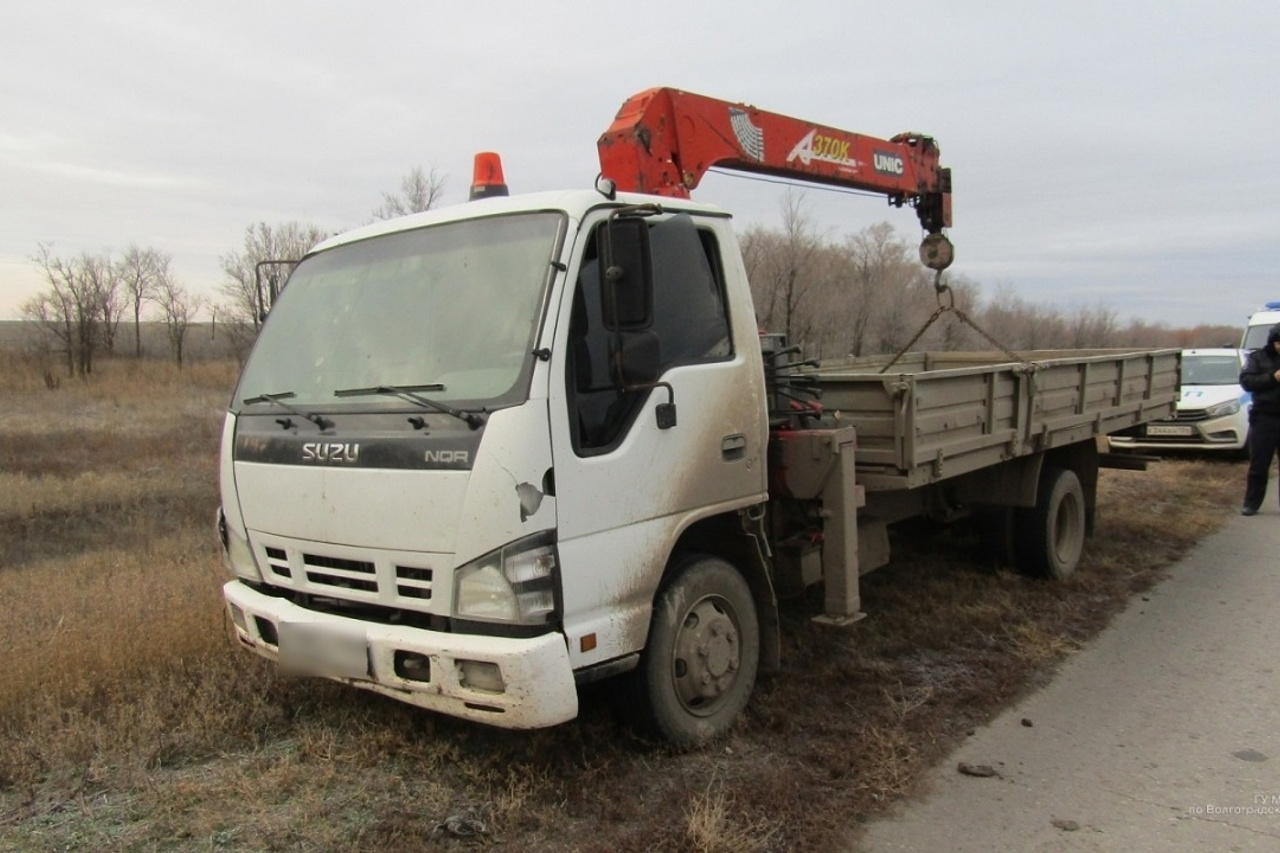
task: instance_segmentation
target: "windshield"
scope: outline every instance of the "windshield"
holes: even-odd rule
[[[1258,349],[1265,346],[1269,332],[1272,326],[1271,322],[1266,324],[1249,326],[1246,330],[1242,345],[1243,349]]]
[[[532,213],[455,222],[378,237],[330,249],[305,259],[296,269],[266,322],[242,375],[235,404],[264,395],[287,395],[295,406],[404,405],[393,398],[335,399],[335,390],[383,386],[433,386],[430,398],[491,407],[517,403],[524,399],[532,369],[531,353],[564,217],[557,213]]]
[[[1184,356],[1182,360],[1182,382],[1183,386],[1198,385],[1237,385],[1242,364],[1237,355],[1222,355]]]

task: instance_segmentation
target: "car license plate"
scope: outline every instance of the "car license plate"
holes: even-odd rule
[[[279,645],[279,668],[287,674],[360,679],[366,680],[370,677],[366,636],[362,630],[325,624],[281,622],[278,627]]]
[[[1192,426],[1148,424],[1146,428],[1146,434],[1150,436],[1173,437],[1190,437],[1193,433]]]

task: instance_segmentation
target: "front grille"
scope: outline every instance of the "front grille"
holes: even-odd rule
[[[396,566],[397,594],[403,597],[427,600],[431,598],[432,584],[432,570],[402,566]]]
[[[1201,434],[1197,433],[1190,436],[1137,436],[1143,443],[1154,444],[1177,444],[1182,445],[1207,443]]]
[[[287,554],[283,549],[268,547],[265,551],[268,561],[268,565],[273,574],[283,578],[292,579],[292,573],[288,564]]]
[[[378,592],[378,587],[374,564],[369,562],[309,554],[303,554],[303,561],[308,582],[315,585],[343,589],[359,590],[365,592]]]
[[[260,538],[259,558],[262,562],[264,580],[274,586],[312,596],[428,612],[434,597],[435,571],[428,561],[432,559],[429,555],[410,555],[403,552],[384,552],[335,547],[333,552],[311,541],[299,548],[288,540],[263,534],[250,534]]]

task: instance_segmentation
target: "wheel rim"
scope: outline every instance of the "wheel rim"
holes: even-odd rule
[[[677,699],[685,710],[697,716],[712,715],[730,695],[741,666],[741,635],[738,617],[730,603],[722,596],[708,595],[698,600],[686,611],[672,651],[671,671]]]

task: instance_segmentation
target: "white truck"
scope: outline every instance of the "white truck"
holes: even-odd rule
[[[761,336],[729,214],[686,198],[711,164],[877,191],[896,205],[911,204],[928,232],[921,256],[937,269],[949,264],[949,178],[931,139],[913,133],[881,141],[679,91],[656,88],[628,100],[600,142],[602,172],[595,189],[507,197],[493,159],[478,161],[477,201],[357,229],[324,242],[301,259],[268,316],[229,406],[221,447],[219,528],[229,572],[224,595],[240,643],[294,671],[331,677],[445,714],[511,728],[550,727],[578,714],[577,684],[614,676],[642,724],[675,744],[696,744],[724,732],[747,704],[757,675],[779,665],[778,592],[823,584],[825,621],[844,625],[860,618],[859,575],[888,562],[888,526],[909,516],[982,516],[995,546],[1034,572],[1060,577],[1075,569],[1095,508],[1100,436],[1172,412],[1177,386],[1177,352],[932,353],[813,366],[776,336]]]

